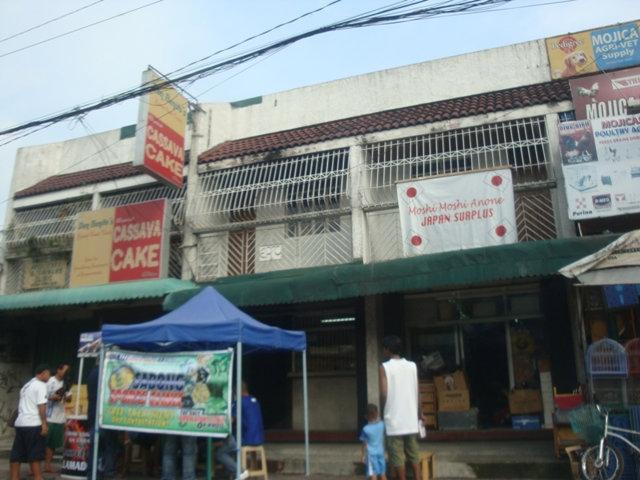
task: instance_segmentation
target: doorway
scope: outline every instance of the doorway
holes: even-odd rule
[[[507,395],[510,385],[509,377],[507,344],[505,326],[503,322],[479,323],[461,325],[464,356],[464,362],[470,383],[471,401],[479,410],[478,421],[480,428],[492,428],[506,425],[509,419],[509,413]]]

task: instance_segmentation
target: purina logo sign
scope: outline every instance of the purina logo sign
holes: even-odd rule
[[[517,236],[511,172],[506,170],[486,171],[400,183],[397,186],[397,191],[405,257],[416,255],[510,243],[517,242]]]

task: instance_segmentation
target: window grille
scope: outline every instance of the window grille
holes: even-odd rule
[[[161,185],[153,185],[153,186],[131,190],[124,192],[109,194],[105,194],[101,199],[101,207],[105,208],[143,202],[166,198],[170,206],[171,210],[172,225],[171,230],[176,232],[184,223],[184,199],[186,188],[186,184],[181,188],[177,188]]]
[[[328,319],[323,320],[321,326],[304,328],[307,336],[308,371],[315,373],[341,373],[356,372],[356,341],[355,318],[351,317]],[[299,355],[292,355],[292,371],[296,373],[301,371]]]
[[[362,190],[364,206],[397,204],[395,182],[420,178],[493,168],[511,168],[515,185],[524,186],[539,184],[551,180],[553,175],[547,146],[548,142],[544,117],[534,117],[401,139],[382,142],[365,146],[365,183]]]
[[[196,199],[194,216],[196,228],[201,230],[240,221],[252,222],[256,223],[266,221],[281,220],[288,216],[294,216],[335,209],[346,204],[348,188],[348,149],[339,149],[258,163],[214,171],[202,175],[200,181],[200,191]]]
[[[79,212],[91,210],[91,199],[84,199],[76,201],[60,203],[52,205],[19,209],[15,211],[13,220],[6,232],[7,247],[11,248],[27,242],[71,238],[74,232],[76,216]]]

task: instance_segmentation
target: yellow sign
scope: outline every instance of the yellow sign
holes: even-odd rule
[[[55,259],[50,258],[38,259],[28,258],[24,260],[23,269],[22,286],[23,290],[34,290],[64,288],[66,285],[66,280],[68,268],[67,260],[63,258]]]
[[[108,283],[110,274],[110,262],[115,209],[110,207],[102,210],[79,213],[77,222],[73,246],[73,253],[70,280],[70,287],[75,287]]]
[[[188,112],[188,100],[169,84],[162,88],[152,92],[141,98],[138,119],[139,130],[136,136],[136,146],[133,165],[140,166],[148,173],[169,184],[179,188],[183,185],[185,152],[185,134]],[[143,73],[143,85],[156,84],[163,81],[153,70],[149,69]]]
[[[593,72],[614,70],[631,67],[640,64],[640,20],[626,23],[603,27],[597,29],[558,36],[546,39],[546,44],[552,79],[566,78]]]

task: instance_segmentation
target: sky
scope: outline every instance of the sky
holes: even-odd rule
[[[327,4],[329,0],[121,0],[0,0],[0,130],[134,87],[139,84],[142,71],[150,64],[163,72],[170,72],[206,55],[309,11]],[[496,47],[640,18],[640,0],[575,0],[553,5],[529,6],[558,0],[516,0],[505,10],[424,20],[415,22],[330,33],[303,40],[259,62],[242,72],[249,64],[200,80],[187,89],[202,102],[229,102],[384,69]],[[2,223],[17,148],[65,140],[136,123],[138,102],[134,100],[86,115],[84,122],[90,130],[75,120],[66,121],[4,146],[0,146],[0,219]],[[393,0],[343,0],[319,12],[242,46],[242,51],[398,1]],[[15,53],[10,52],[136,8],[143,7],[136,11]],[[4,38],[95,2],[86,9],[11,39]]]

